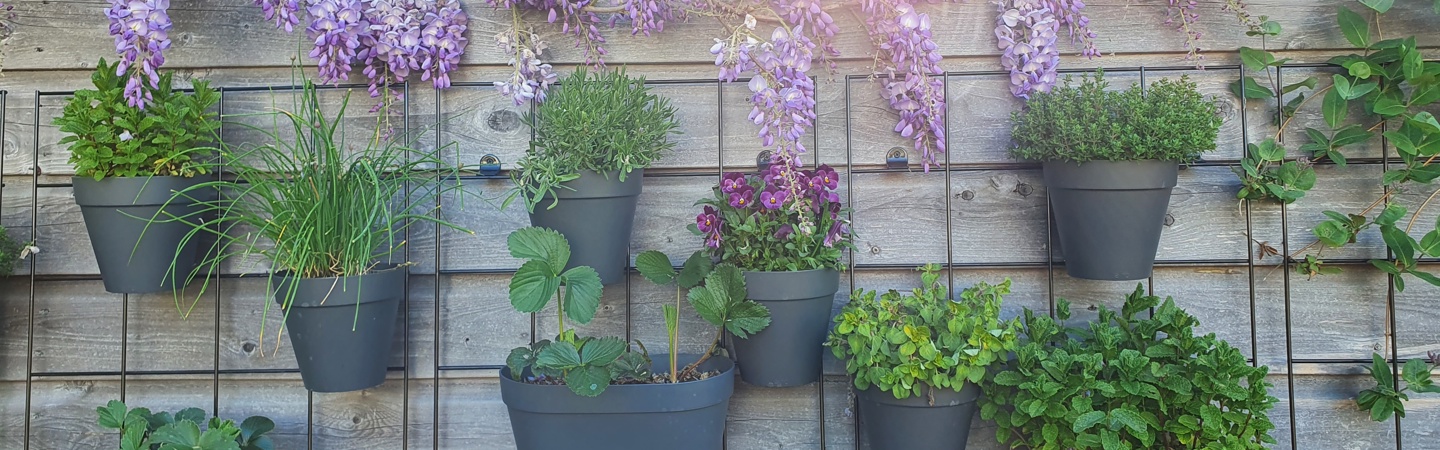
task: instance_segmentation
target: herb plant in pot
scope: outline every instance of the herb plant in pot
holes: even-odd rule
[[[847,372],[854,378],[861,418],[870,447],[880,449],[952,450],[965,448],[971,423],[981,392],[980,384],[989,378],[990,369],[1003,367],[1009,353],[1018,348],[1019,320],[1003,321],[999,318],[1002,296],[1009,293],[1010,280],[997,285],[982,283],[962,291],[959,301],[951,301],[946,285],[940,281],[942,267],[932,263],[921,268],[922,286],[905,295],[893,290],[877,297],[876,292],[857,290],[838,318],[827,344],[846,365]]]
[[[212,152],[207,143],[213,142],[219,124],[215,113],[208,111],[220,96],[203,81],[194,81],[192,94],[173,89],[171,72],[147,77],[155,82],[126,86],[130,78],[102,59],[91,78],[95,88],[77,91],[54,122],[67,135],[58,143],[68,145],[76,174],[72,179],[75,199],[80,207],[106,290],[115,293],[148,293],[184,288],[167,270],[173,260],[187,274],[198,264],[195,243],[180,244],[188,229],[182,222],[165,218],[194,216],[199,207],[190,201],[171,202],[172,194],[203,182],[209,166],[202,159]],[[132,90],[141,90],[138,102],[126,93]],[[127,70],[141,70],[133,65]]]
[[[509,294],[513,307],[524,313],[540,312],[555,298],[559,333],[553,340],[544,340],[512,350],[501,373],[501,394],[508,411],[517,447],[521,450],[580,448],[603,450],[662,449],[721,450],[729,402],[734,386],[734,365],[727,357],[712,357],[716,344],[701,354],[681,354],[678,349],[679,305],[666,305],[664,312],[670,352],[653,361],[637,341],[638,351],[618,337],[582,337],[566,325],[567,319],[581,325],[595,318],[603,288],[595,271],[587,266],[570,267],[570,248],[564,236],[551,229],[528,227],[513,232],[507,240],[512,256],[526,260],[511,280]],[[763,307],[744,299],[745,288],[739,270],[725,264],[712,269],[706,256],[693,257],[677,273],[663,254],[648,251],[639,258],[644,276],[661,284],[676,283],[678,299],[687,288],[689,300],[701,317],[716,327],[716,342],[723,331],[743,336],[761,330],[769,323]]]
[[[1135,280],[1150,276],[1172,189],[1177,184],[1178,167],[1215,148],[1220,119],[1214,103],[1196,91],[1196,85],[1183,76],[1180,80],[1161,79],[1145,87],[1135,85],[1124,91],[1110,91],[1101,71],[1075,85],[1071,77],[1048,93],[1035,93],[1022,110],[1012,113],[1014,158],[1043,161],[1044,176],[1068,274],[1073,277],[1100,280]]]
[[[1025,342],[1019,348],[1012,363],[983,386],[981,418],[996,421],[996,439],[1007,448],[1124,448],[1169,450],[1192,449],[1263,449],[1276,444],[1270,433],[1276,427],[1267,416],[1278,399],[1268,394],[1267,366],[1252,367],[1244,354],[1213,334],[1195,335],[1198,320],[1178,307],[1172,299],[1146,295],[1142,284],[1126,298],[1120,312],[1101,307],[1097,320],[1084,327],[1064,327],[1071,314],[1068,302],[1057,302],[1056,319],[1026,309],[1023,313]]]
[[[321,393],[361,390],[381,384],[385,378],[398,308],[405,295],[406,263],[399,261],[409,226],[426,222],[469,232],[441,218],[435,199],[439,196],[462,192],[458,169],[440,157],[439,150],[418,150],[381,137],[380,124],[363,148],[347,147],[340,134],[349,93],[333,120],[325,116],[313,84],[306,80],[293,111],[279,110],[275,132],[256,129],[273,142],[242,147],[223,145],[221,157],[234,177],[201,184],[191,189],[224,192],[219,198],[201,203],[213,217],[193,224],[187,240],[213,233],[217,243],[204,260],[215,272],[227,256],[260,255],[271,264],[267,285],[275,304],[281,307],[306,389]],[[265,328],[261,326],[261,346],[265,341]],[[268,302],[263,317],[273,313]]]
[[[848,222],[837,193],[839,174],[824,164],[813,170],[802,170],[793,162],[777,161],[761,174],[726,173],[710,198],[699,201],[705,207],[690,230],[701,236],[711,255],[744,271],[748,297],[769,309],[773,325],[747,339],[732,340],[729,346],[740,367],[741,378],[749,384],[771,387],[801,386],[818,380],[834,294],[838,290],[843,251],[852,247]]]
[[[597,271],[604,285],[624,280],[629,260],[629,245],[638,197],[642,189],[643,170],[674,147],[668,135],[678,134],[675,110],[666,99],[649,91],[643,78],[629,78],[624,71],[590,72],[582,68],[566,79],[526,119],[534,131],[530,150],[512,174],[518,190],[506,203],[517,197],[522,197],[530,213],[531,225],[558,230],[575,247],[569,267],[590,266]]]

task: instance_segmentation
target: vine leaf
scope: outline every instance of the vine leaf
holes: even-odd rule
[[[1390,10],[1395,0],[1360,0],[1361,3],[1375,11],[1382,14]]]
[[[1322,110],[1324,118],[1328,126],[1333,129],[1338,128],[1345,119],[1348,112],[1348,104],[1342,96],[1339,90],[1330,90],[1324,97]]]
[[[1275,95],[1274,91],[1267,87],[1262,85],[1252,77],[1246,76],[1230,84],[1231,91],[1243,99],[1260,99],[1273,98]]]
[[[1347,8],[1341,7],[1339,10],[1337,19],[1343,33],[1349,42],[1355,46],[1361,48],[1368,48],[1370,32],[1367,21],[1363,17]]]

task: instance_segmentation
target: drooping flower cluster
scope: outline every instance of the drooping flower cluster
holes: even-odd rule
[[[1018,97],[1027,98],[1032,91],[1048,92],[1057,80],[1056,72],[1059,62],[1058,36],[1062,26],[1067,28],[1073,41],[1083,47],[1082,55],[1093,58],[1100,55],[1092,42],[1096,34],[1088,28],[1089,20],[1083,13],[1084,3],[1079,0],[1002,0],[999,5],[996,32],[999,48],[1004,52],[1001,57],[1002,67],[1011,72],[1011,92]]]
[[[464,34],[468,27],[468,15],[461,9],[459,0],[309,0],[306,12],[311,18],[306,30],[315,43],[310,56],[318,61],[321,82],[336,83],[347,80],[355,62],[363,63],[372,97],[379,97],[389,84],[407,78],[413,72],[421,72],[421,79],[431,81],[436,88],[442,89],[450,86],[449,74],[457,68],[468,41]],[[256,0],[268,20],[274,20],[277,26],[290,32],[299,21],[299,7],[303,4],[297,0]]]
[[[835,38],[839,30],[832,16],[825,10],[820,0],[773,0],[774,8],[779,15],[789,23],[795,25],[801,30],[809,30],[811,39],[818,43],[822,51],[818,55],[821,60],[827,62],[832,70],[837,66],[831,58],[841,56],[835,45]]]
[[[1166,24],[1175,26],[1177,31],[1186,35],[1187,60],[1197,60],[1204,59],[1197,44],[1203,35],[1197,26],[1199,20],[1198,1],[1194,0],[1168,0]]]
[[[116,51],[121,57],[117,65],[116,74],[130,73],[124,92],[127,103],[134,107],[142,109],[154,98],[148,89],[159,89],[159,75],[157,71],[165,61],[163,52],[171,46],[168,32],[173,25],[168,14],[170,0],[110,0],[111,7],[105,12],[110,21],[110,32],[114,39]],[[139,65],[140,70],[130,71],[130,67]]]
[[[815,82],[808,74],[812,64],[816,45],[797,28],[793,33],[782,26],[775,29],[768,40],[762,41],[745,28],[727,41],[718,40],[710,52],[715,55],[721,81],[733,82],[744,73],[753,74],[747,85],[751,92],[752,110],[747,118],[760,127],[758,134],[764,146],[775,146],[774,161],[781,163],[797,164],[798,156],[806,151],[802,138],[815,121]]]
[[[839,266],[841,252],[850,245],[850,228],[837,192],[839,177],[837,172],[825,164],[812,171],[776,163],[764,172],[754,175],[733,172],[724,174],[720,184],[714,190],[714,197],[702,201],[704,208],[697,217],[694,230],[714,256],[747,270],[803,270]]]
[[[936,161],[937,155],[945,151],[945,103],[943,81],[931,75],[940,75],[944,73],[939,63],[942,59],[938,46],[932,39],[930,16],[915,10],[914,6],[904,0],[862,0],[861,5],[867,17],[866,24],[872,38],[880,43],[881,56],[877,60],[883,66],[876,69],[884,76],[881,94],[900,115],[894,131],[914,140],[914,148],[921,153],[925,171]]]
[[[551,85],[558,80],[558,75],[550,64],[540,59],[548,46],[531,30],[510,29],[496,35],[497,44],[506,54],[511,55],[512,74],[509,79],[497,83],[497,87],[502,94],[513,99],[515,105],[520,106],[532,100],[542,104],[546,98],[546,93]]]

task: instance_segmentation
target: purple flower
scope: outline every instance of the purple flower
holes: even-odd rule
[[[786,196],[785,191],[765,191],[760,194],[760,202],[766,209],[773,210],[781,208],[785,204]]]
[[[721,188],[722,192],[728,194],[736,192],[738,190],[749,187],[744,173],[730,172],[725,174],[721,182]]]
[[[717,211],[711,206],[704,206],[704,212],[698,215],[696,219],[697,227],[701,233],[710,233],[719,229],[720,221],[717,215]]]
[[[719,249],[722,239],[721,233],[716,232],[707,235],[705,239],[705,246],[712,249]]]
[[[814,171],[811,177],[811,184],[829,190],[834,190],[838,188],[838,181],[839,179],[838,172],[826,164],[822,164]]]
[[[130,106],[143,109],[152,98],[145,85],[152,89],[159,89],[159,67],[165,63],[163,52],[172,45],[167,33],[173,25],[168,14],[169,0],[110,0],[111,5],[106,14],[110,21],[109,30],[113,37],[116,51],[121,57],[116,66],[116,75],[129,77],[124,94]],[[140,70],[130,70],[138,66]]]
[[[774,237],[777,239],[783,240],[791,236],[794,232],[794,227],[789,224],[784,224],[774,233]]]
[[[830,229],[827,233],[823,243],[824,247],[832,247],[836,244],[844,240],[845,236],[849,234],[848,226],[842,221],[837,220],[832,225]]]
[[[734,208],[743,209],[750,207],[753,200],[754,189],[747,186],[746,188],[729,194],[729,205]]]

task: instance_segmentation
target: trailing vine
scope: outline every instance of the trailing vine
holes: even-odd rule
[[[1440,276],[1419,268],[1419,258],[1440,256],[1440,222],[1415,228],[1422,212],[1440,192],[1431,182],[1440,177],[1440,164],[1432,164],[1440,153],[1440,120],[1424,109],[1440,100],[1440,63],[1425,62],[1414,37],[1383,39],[1380,30],[1371,28],[1372,19],[1342,6],[1336,19],[1344,35],[1361,53],[1334,57],[1328,61],[1344,70],[1325,80],[1315,76],[1279,87],[1278,70],[1288,62],[1264,48],[1265,39],[1280,34],[1280,26],[1262,17],[1248,34],[1261,38],[1261,49],[1242,47],[1239,54],[1246,69],[1264,74],[1264,82],[1249,74],[1231,84],[1231,89],[1243,99],[1274,99],[1281,100],[1275,120],[1278,129],[1273,136],[1247,146],[1249,153],[1236,171],[1243,185],[1237,196],[1245,200],[1270,200],[1288,204],[1300,199],[1317,182],[1313,164],[1328,161],[1342,168],[1347,164],[1346,151],[1381,136],[1395,147],[1401,167],[1387,169],[1383,175],[1384,193],[1362,210],[1351,214],[1325,210],[1326,219],[1312,229],[1316,240],[1284,257],[1295,263],[1297,272],[1308,277],[1341,272],[1339,267],[1325,264],[1324,253],[1354,243],[1360,233],[1375,227],[1392,256],[1369,261],[1372,265],[1391,275],[1397,291],[1405,290],[1407,275],[1440,287]],[[1279,140],[1300,109],[1320,98],[1324,128],[1308,127],[1303,131],[1308,141],[1299,147],[1302,156],[1288,159]],[[1433,190],[1426,200],[1413,208],[1397,201],[1399,195],[1417,189]],[[1376,0],[1360,0],[1377,25],[1392,2]],[[1357,124],[1347,120],[1352,106],[1362,106],[1364,113]]]

